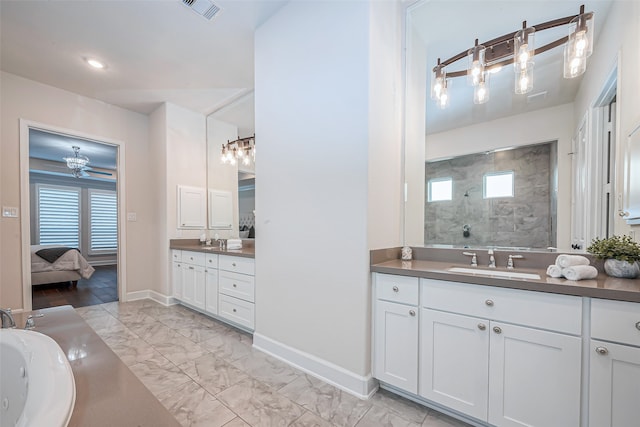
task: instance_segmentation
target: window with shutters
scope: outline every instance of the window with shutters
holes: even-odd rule
[[[115,253],[117,249],[117,200],[115,191],[88,189],[89,205],[89,240],[90,244],[89,251],[90,254],[100,254]]]
[[[37,223],[38,243],[41,245],[57,245],[71,247],[80,249],[80,188],[57,186],[38,184],[36,189],[37,193]]]

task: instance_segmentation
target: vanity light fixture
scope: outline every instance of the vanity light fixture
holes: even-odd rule
[[[233,141],[229,141],[225,144],[222,144],[221,159],[221,163],[226,164],[235,165],[240,162],[245,165],[248,165],[255,162],[255,134],[254,136],[243,138],[239,138]]]
[[[438,57],[438,63],[433,69],[431,93],[439,108],[445,108],[449,102],[449,96],[446,89],[451,78],[466,76],[470,85],[474,85],[474,103],[481,104],[487,101],[489,93],[488,77],[490,73],[495,73],[504,66],[513,63],[515,76],[515,94],[525,94],[533,90],[533,78],[534,56],[555,48],[564,45],[564,67],[563,74],[565,78],[573,78],[585,73],[587,58],[593,53],[594,12],[584,12],[584,5],[581,5],[579,14],[549,21],[529,27],[524,20],[521,30],[481,43],[476,39],[473,47],[442,62]],[[569,35],[556,40],[536,49],[534,43],[535,33],[564,25],[569,25]],[[466,70],[454,71],[445,71],[447,67],[464,58],[468,57],[468,66]]]

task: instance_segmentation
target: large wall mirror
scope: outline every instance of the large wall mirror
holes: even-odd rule
[[[226,104],[212,113],[207,118],[207,185],[209,201],[215,197],[222,201],[227,194],[231,200],[231,226],[218,226],[209,218],[209,227],[212,236],[217,235],[221,238],[235,238],[254,239],[256,234],[255,225],[255,164],[252,159],[248,164],[244,164],[240,161],[232,164],[221,162],[222,146],[228,142],[254,135],[254,100],[253,91],[249,91]],[[209,214],[213,208],[209,203]]]
[[[482,43],[521,29],[524,21],[530,26],[578,14],[582,1],[433,1],[425,0],[408,8],[406,50],[405,167],[404,243],[411,246],[434,245],[533,248],[583,249],[587,237],[613,233],[617,218],[615,180],[624,173],[616,161],[615,142],[609,141],[609,152],[599,140],[615,137],[617,131],[609,129],[612,135],[593,136],[596,130],[607,129],[606,120],[617,123],[618,58],[621,40],[632,38],[628,30],[638,18],[624,18],[626,8],[638,11],[628,2],[604,1],[585,2],[585,10],[595,15],[594,54],[587,60],[587,73],[571,79],[563,78],[564,45],[536,55],[533,60],[533,90],[524,94],[515,94],[515,66],[511,63],[488,75],[489,100],[481,104],[474,103],[474,89],[464,76],[448,78],[448,105],[441,109],[432,97],[433,68],[437,64],[473,47],[476,38]],[[535,33],[535,47],[541,47],[569,34],[569,26],[565,25]],[[446,67],[449,72],[467,70],[467,57]],[[604,187],[608,178],[610,182],[607,194],[590,195],[590,189]],[[637,52],[631,58],[637,66]]]

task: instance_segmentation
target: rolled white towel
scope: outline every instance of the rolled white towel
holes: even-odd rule
[[[227,249],[241,249],[242,247],[242,240],[240,239],[228,239],[227,242]]]
[[[562,269],[562,274],[566,279],[574,281],[582,280],[587,279],[593,279],[597,277],[598,273],[597,269],[595,267],[588,265],[576,265]]]
[[[563,277],[562,272],[562,268],[554,264],[553,265],[549,265],[546,272],[547,275],[554,278],[559,278]]]
[[[556,263],[559,267],[564,268],[580,265],[589,265],[590,263],[589,259],[583,256],[577,255],[570,255],[565,254],[559,255],[556,259]]]

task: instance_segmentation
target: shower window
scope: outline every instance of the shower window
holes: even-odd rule
[[[449,177],[445,178],[435,178],[428,181],[428,202],[444,201],[448,201],[452,200],[453,187],[452,182],[452,178]]]
[[[485,199],[490,198],[514,197],[514,171],[502,171],[500,172],[494,172],[485,174],[483,180],[483,195]]]

